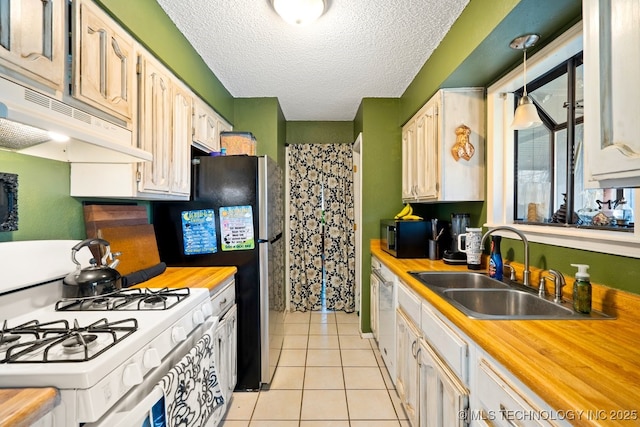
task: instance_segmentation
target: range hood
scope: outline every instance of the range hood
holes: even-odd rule
[[[68,162],[89,163],[133,163],[152,160],[152,154],[136,147],[132,132],[128,129],[100,118],[19,84],[0,77],[0,148],[30,155]],[[69,139],[61,142],[57,136],[65,136]]]

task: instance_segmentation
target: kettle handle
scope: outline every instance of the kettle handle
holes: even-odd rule
[[[90,238],[82,241],[75,245],[72,249],[71,257],[73,262],[80,268],[80,264],[76,258],[76,252],[83,248],[83,247],[98,244],[105,246],[109,251],[110,246],[109,242],[103,239],[99,238]]]

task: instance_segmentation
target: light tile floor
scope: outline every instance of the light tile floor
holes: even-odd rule
[[[282,353],[272,383],[257,392],[235,392],[231,404],[222,425],[224,427],[399,427],[410,426],[374,340],[360,338],[357,315],[340,312],[295,312],[287,314],[285,322],[285,335]]]

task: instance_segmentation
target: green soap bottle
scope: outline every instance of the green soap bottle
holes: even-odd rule
[[[591,312],[592,298],[592,286],[590,282],[590,275],[586,272],[590,265],[578,264],[571,264],[571,266],[577,267],[578,271],[575,275],[575,279],[573,287],[573,307],[576,312],[587,314]]]

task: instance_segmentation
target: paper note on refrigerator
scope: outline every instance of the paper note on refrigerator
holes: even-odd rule
[[[217,246],[215,222],[215,213],[213,209],[203,209],[199,210],[183,211],[181,215],[184,247],[184,255],[208,254],[217,252]]]
[[[234,206],[232,207],[221,207],[219,211],[221,234],[221,250],[226,251],[249,250],[255,247],[252,206]]]

